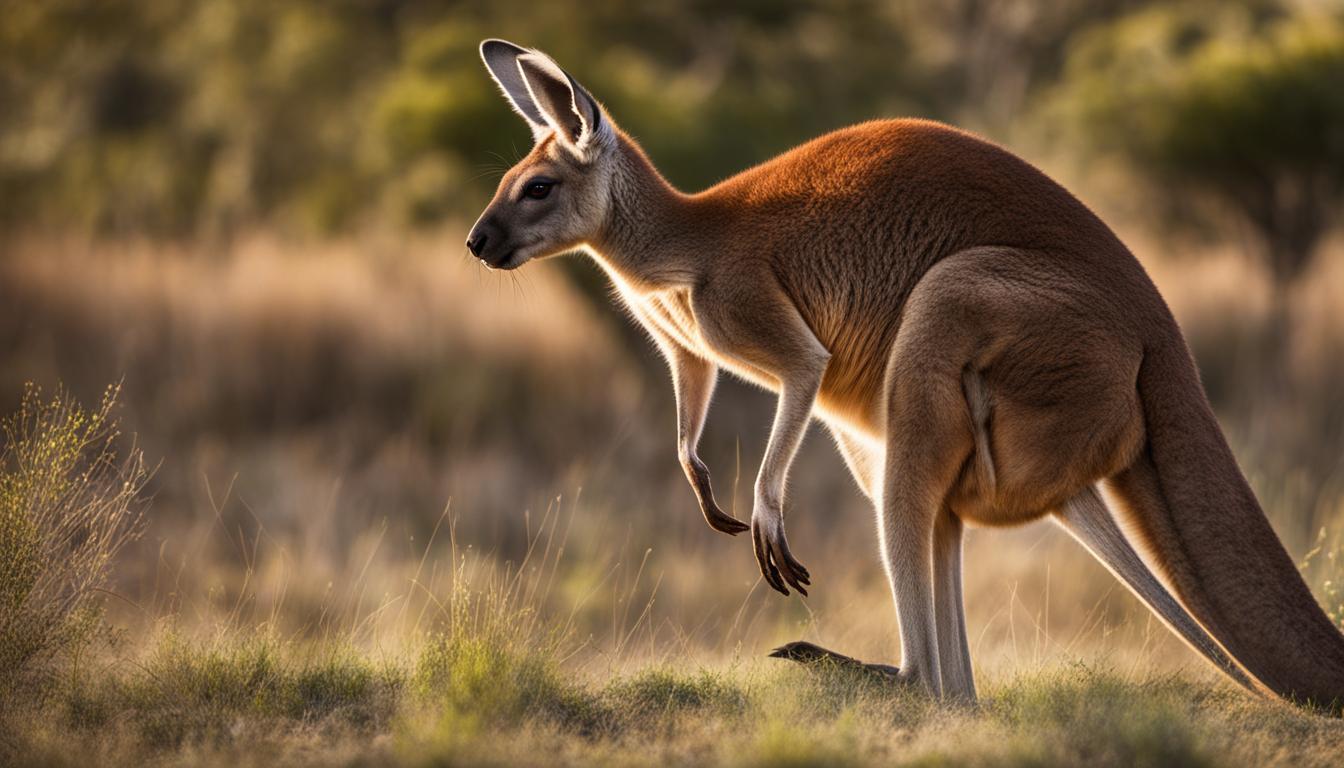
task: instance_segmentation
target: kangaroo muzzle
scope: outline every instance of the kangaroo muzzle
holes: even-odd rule
[[[479,222],[473,227],[466,240],[466,248],[486,266],[493,268],[507,268],[517,250],[509,245],[506,233],[490,218]]]

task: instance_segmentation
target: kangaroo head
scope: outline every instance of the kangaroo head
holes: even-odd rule
[[[494,39],[483,42],[480,49],[485,65],[513,107],[531,127],[535,143],[532,151],[504,175],[494,196],[469,233],[466,247],[490,268],[515,269],[527,261],[572,250],[596,236],[608,216],[610,180],[615,162],[616,134],[610,121],[594,98],[546,54]]]

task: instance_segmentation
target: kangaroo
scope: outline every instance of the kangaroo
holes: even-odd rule
[[[1299,702],[1337,708],[1344,699],[1344,638],[1320,609],[1263,513],[1220,431],[1179,327],[1145,270],[1111,230],[1081,202],[1026,161],[965,131],[922,119],[878,120],[835,131],[693,195],[675,190],[593,96],[544,53],[489,39],[479,49],[490,75],[535,136],[531,152],[507,172],[467,239],[467,249],[491,269],[515,269],[532,260],[579,249],[596,260],[669,363],[676,398],[678,457],[709,526],[732,536],[749,530],[762,578],[778,592],[806,594],[812,578],[786,540],[783,507],[789,466],[812,418],[824,423],[862,491],[875,505],[880,550],[897,610],[902,658],[898,668],[869,664],[937,697],[972,701],[976,695],[961,600],[963,526],[1011,526],[1050,516],[1077,538],[1195,650],[1241,685]],[[777,409],[755,486],[749,526],[720,510],[697,447],[720,369],[778,394]],[[792,644],[777,655],[852,660],[808,644]]]

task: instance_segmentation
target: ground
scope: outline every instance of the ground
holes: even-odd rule
[[[144,764],[261,765],[939,765],[1251,765],[1334,766],[1344,751],[1344,722],[1278,702],[1253,697],[1223,682],[1175,675],[1140,677],[1081,662],[988,679],[975,706],[938,705],[919,695],[841,668],[809,669],[782,661],[752,659],[713,668],[666,664],[604,679],[566,673],[542,647],[501,646],[486,637],[429,639],[416,657],[385,659],[327,647],[304,650],[261,639],[203,648],[168,637],[143,663],[89,672],[80,684],[65,687],[38,711],[20,712],[12,765]]]

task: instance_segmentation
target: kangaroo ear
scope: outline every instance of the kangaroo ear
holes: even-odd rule
[[[551,128],[533,100],[518,64],[519,57],[529,54],[527,50],[504,40],[488,39],[480,44],[480,55],[495,82],[501,89],[515,111],[526,120],[533,132],[534,140],[540,140]]]
[[[589,158],[595,150],[608,143],[613,136],[610,121],[604,118],[601,108],[593,97],[548,56],[540,52],[532,51],[518,56],[517,67],[535,106],[560,140],[582,160]]]

